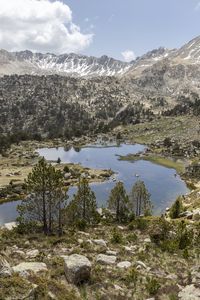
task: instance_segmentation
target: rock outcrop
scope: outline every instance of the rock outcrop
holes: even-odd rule
[[[26,274],[25,275],[29,272],[37,273],[40,272],[44,271],[45,272],[47,271],[47,267],[45,263],[39,262],[23,262],[13,267],[13,271],[16,273],[20,273],[18,274],[22,275]]]
[[[69,256],[62,256],[64,260],[64,268],[66,277],[69,282],[77,285],[87,281],[90,279],[91,267],[91,263],[88,259],[88,258],[82,255],[77,254],[73,254]]]
[[[0,277],[8,277],[12,275],[13,271],[10,265],[6,259],[2,256],[0,256]]]

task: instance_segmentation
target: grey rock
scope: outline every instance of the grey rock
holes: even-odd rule
[[[30,250],[27,252],[26,253],[26,257],[29,258],[34,258],[38,256],[39,254],[39,250],[37,249],[33,249],[35,250]]]
[[[13,267],[13,271],[22,275],[27,274],[29,272],[37,273],[40,272],[44,271],[45,273],[48,270],[46,264],[41,262],[23,262]]]
[[[12,275],[13,271],[10,265],[7,261],[6,259],[1,256],[0,257],[0,277],[8,277]]]
[[[116,257],[116,256],[107,255],[101,254],[99,254],[96,259],[97,262],[104,265],[111,265],[115,264],[117,258]]]
[[[6,229],[10,231],[11,230],[12,230],[17,227],[17,222],[8,222],[10,223],[5,223],[2,227],[2,229]]]
[[[181,290],[178,295],[181,300],[199,300],[200,298],[200,288],[195,287],[195,285],[191,284],[193,285],[188,285]]]
[[[106,248],[107,248],[106,240],[105,242],[103,239],[98,239],[100,240],[96,239],[92,241],[97,245],[102,246]]]
[[[131,263],[128,261],[124,261],[117,264],[117,266],[118,268],[122,269],[126,269],[131,267]]]
[[[77,254],[73,254],[69,256],[62,256],[64,260],[64,265],[65,275],[67,279],[70,283],[76,284],[76,285],[89,280],[90,279],[91,267],[91,263],[88,259],[88,258],[82,255]]]

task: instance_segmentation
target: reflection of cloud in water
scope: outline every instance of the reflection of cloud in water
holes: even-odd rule
[[[99,207],[105,206],[109,196],[110,190],[114,187],[116,183],[112,178],[116,178],[116,182],[121,179],[124,183],[128,193],[130,192],[132,186],[138,179],[144,181],[151,194],[151,196],[154,206],[155,213],[159,213],[167,207],[169,207],[178,195],[186,193],[188,190],[184,182],[180,178],[179,176],[174,177],[175,170],[154,164],[143,160],[132,163],[128,161],[119,161],[116,154],[122,155],[126,155],[130,153],[137,153],[144,150],[143,145],[121,145],[121,147],[96,148],[88,147],[83,148],[79,151],[74,150],[73,148],[65,149],[61,147],[57,149],[55,148],[51,149],[45,148],[39,150],[40,155],[45,157],[48,160],[57,160],[60,156],[62,163],[76,163],[81,162],[84,167],[104,169],[108,169],[111,168],[116,174],[109,180],[102,183],[93,183],[90,185],[93,191],[95,192]],[[15,220],[17,214],[16,211],[17,202],[10,203],[0,206],[0,222],[4,221],[9,222]],[[76,191],[76,187],[71,187],[68,193],[72,196]],[[139,174],[139,178],[135,178],[135,174]]]

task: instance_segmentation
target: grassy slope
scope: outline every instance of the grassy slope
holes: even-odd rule
[[[137,161],[138,160],[146,160],[159,165],[165,166],[165,167],[174,169],[179,173],[183,173],[185,168],[184,169],[184,164],[181,162],[176,161],[169,158],[167,158],[155,155],[142,156],[134,155],[128,154],[130,155],[125,156],[121,156],[120,159],[121,160]]]
[[[133,141],[139,143],[143,143],[147,144],[154,143],[167,137],[178,139],[181,142],[185,143],[191,140],[199,140],[199,131],[200,127],[199,122],[199,117],[181,116],[179,117],[164,117],[156,119],[151,122],[147,122],[142,124],[132,125],[128,125],[121,129],[122,132]],[[117,127],[116,131],[120,130]]]

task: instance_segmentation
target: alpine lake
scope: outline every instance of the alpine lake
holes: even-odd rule
[[[151,195],[151,200],[153,204],[153,211],[154,215],[159,215],[164,212],[167,207],[170,207],[175,200],[179,195],[183,195],[187,193],[188,189],[185,182],[180,178],[175,169],[165,167],[143,159],[135,161],[124,160],[120,160],[120,156],[125,156],[129,154],[135,154],[145,152],[146,146],[135,144],[122,144],[118,145],[114,144],[94,144],[79,148],[74,148],[66,149],[62,147],[56,148],[46,148],[38,149],[37,151],[41,157],[45,157],[49,161],[55,161],[59,158],[61,159],[61,163],[79,163],[85,167],[99,169],[111,169],[115,174],[103,183],[93,183],[90,185],[95,194],[97,199],[98,207],[106,207],[110,192],[115,185],[117,181],[123,181],[127,191],[129,194],[133,185],[137,180],[143,180]],[[15,221],[17,214],[17,206],[21,201],[17,201],[15,202],[10,202],[0,205],[0,225],[9,222]],[[70,187],[68,193],[71,198],[76,191],[77,187]]]

